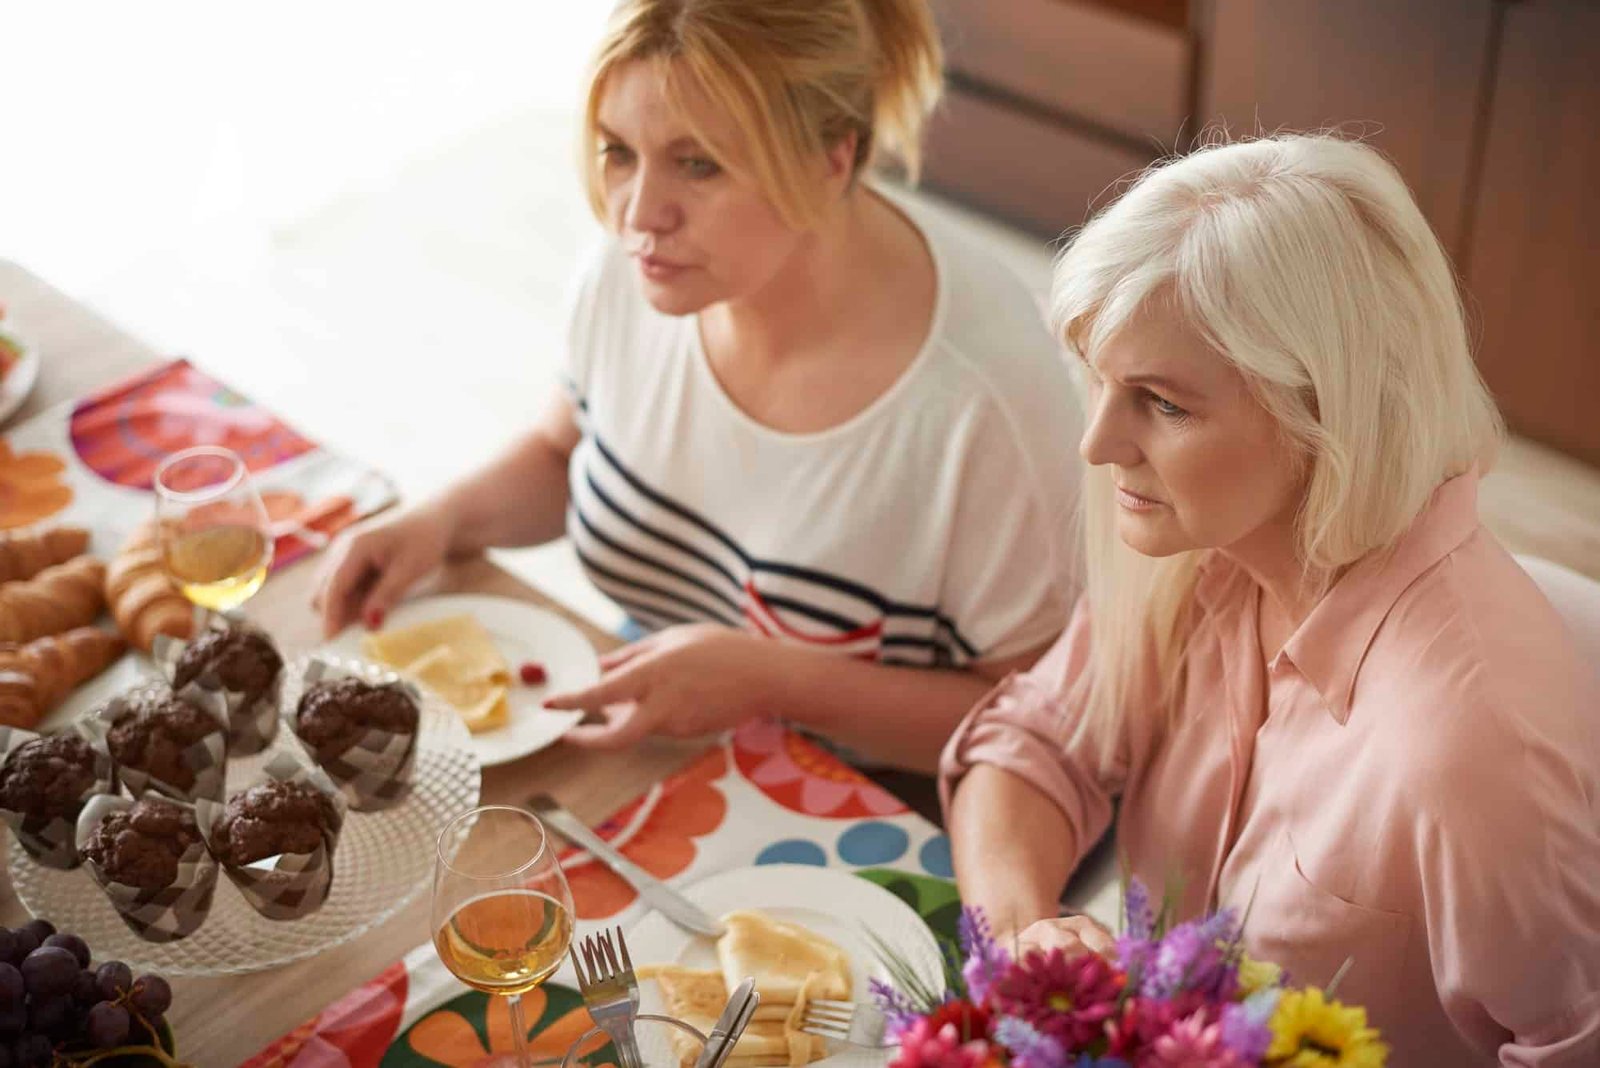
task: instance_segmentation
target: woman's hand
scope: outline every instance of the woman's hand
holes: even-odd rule
[[[1115,951],[1115,937],[1108,930],[1088,916],[1079,915],[1066,917],[1043,919],[1030,924],[1017,935],[998,933],[997,939],[1002,947],[1020,957],[1033,950],[1044,952],[1059,948],[1069,958],[1092,952],[1107,957]]]
[[[428,506],[367,522],[342,535],[328,553],[317,582],[311,606],[321,614],[325,636],[331,637],[358,618],[373,628],[381,626],[384,616],[413,584],[441,565],[450,549],[454,523],[441,506]]]
[[[774,676],[774,654],[780,650],[769,640],[711,623],[674,626],[601,657],[602,677],[593,687],[550,697],[544,703],[548,708],[586,711],[603,715],[606,723],[574,726],[563,738],[577,746],[604,749],[624,748],[654,733],[685,738],[723,730],[761,713],[766,694]]]

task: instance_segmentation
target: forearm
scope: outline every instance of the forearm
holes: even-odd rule
[[[770,682],[762,698],[761,711],[804,725],[864,755],[895,766],[931,773],[937,769],[939,755],[956,725],[993,683],[971,672],[884,665],[846,659],[822,652],[771,642]]]
[[[1054,803],[1023,779],[995,765],[978,764],[959,781],[947,817],[957,882],[963,902],[983,908],[998,931],[1013,935],[1037,920],[1057,915],[1059,895],[1069,876],[1077,850],[1070,824]]]
[[[467,555],[493,547],[517,547],[541,544],[562,536],[568,499],[567,458],[543,433],[537,430],[522,437],[489,464],[452,484],[428,505],[445,513],[450,518],[450,555]]]

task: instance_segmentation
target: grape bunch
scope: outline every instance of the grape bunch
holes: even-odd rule
[[[108,960],[94,967],[88,945],[75,934],[59,932],[47,921],[35,919],[14,930],[0,927],[0,1068],[28,1068],[93,1063],[96,1052],[120,1048],[156,1054],[163,1061],[159,1036],[172,998],[167,980],[149,973],[135,977],[126,963]]]

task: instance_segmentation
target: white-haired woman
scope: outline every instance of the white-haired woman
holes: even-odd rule
[[[1075,509],[1078,429],[1069,369],[1024,286],[980,250],[874,187],[869,173],[886,152],[915,168],[924,122],[940,91],[940,48],[927,0],[622,0],[597,51],[585,114],[585,178],[593,210],[617,235],[582,273],[569,332],[564,389],[552,390],[528,434],[507,453],[421,507],[360,531],[333,554],[318,596],[328,632],[359,618],[374,626],[409,586],[448,555],[570,536],[589,575],[648,635],[608,659],[598,686],[552,698],[553,707],[590,709],[606,717],[567,736],[575,743],[622,747],[652,732],[697,735],[758,715],[783,716],[886,762],[931,772],[952,727],[995,678],[1035,659],[1065,628],[1073,579],[1060,530]]]
[[[1330,137],[1291,136],[1209,148],[1151,171],[1085,229],[1057,266],[1053,313],[1089,380],[1084,501],[1088,586],[1066,634],[1034,669],[1004,681],[959,728],[944,755],[943,782],[961,891],[1026,945],[1105,950],[1109,937],[1084,918],[1057,919],[1060,888],[1121,801],[1117,850],[1150,886],[1178,886],[1183,914],[1250,903],[1246,946],[1307,982],[1325,982],[1351,957],[1340,996],[1366,1006],[1402,1065],[1600,1065],[1600,685],[1549,603],[1477,519],[1476,483],[1497,447],[1501,424],[1472,359],[1449,262],[1395,170],[1370,148]]]

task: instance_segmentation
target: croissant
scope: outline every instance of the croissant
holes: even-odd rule
[[[47,567],[63,563],[86,552],[89,544],[90,533],[87,529],[72,527],[56,527],[35,532],[0,535],[0,583],[32,578]]]
[[[101,672],[125,652],[126,643],[119,634],[88,626],[41,638],[25,644],[0,643],[0,725],[31,729],[75,688]]]
[[[188,639],[193,634],[194,610],[166,571],[154,523],[146,523],[137,528],[111,561],[105,578],[105,596],[118,629],[132,645],[149,653],[157,635],[165,634],[178,639]]]
[[[106,568],[102,562],[89,556],[78,556],[65,563],[46,568],[33,578],[0,585],[0,642],[25,642],[88,624],[98,616],[105,604],[103,588]]]

